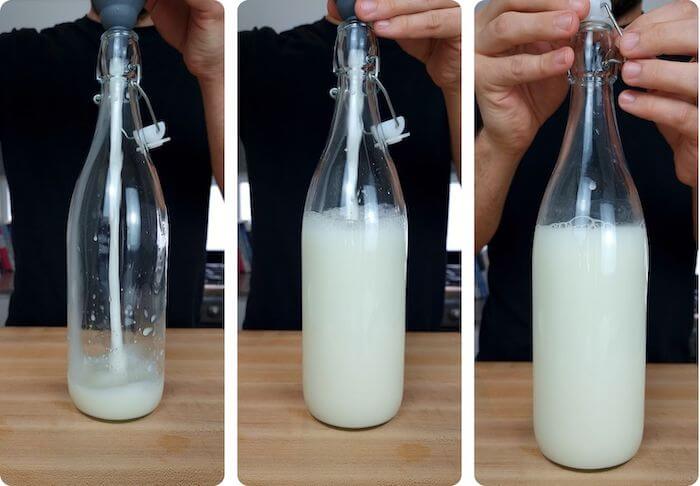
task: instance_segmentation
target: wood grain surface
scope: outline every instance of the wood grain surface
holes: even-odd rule
[[[0,328],[0,477],[10,485],[216,485],[223,477],[224,404],[223,387],[223,330],[191,330],[171,329],[167,330],[165,389],[162,402],[152,414],[136,421],[117,423],[95,420],[79,412],[72,403],[67,391],[65,328]]]
[[[326,485],[340,484],[377,485],[399,484],[453,485],[460,476],[460,338],[458,333],[407,333],[406,344],[405,388],[403,402],[397,416],[387,423],[374,428],[355,431],[334,428],[320,423],[309,414],[303,400],[301,380],[301,333],[295,332],[242,331],[239,335],[239,478],[247,485]]]
[[[484,363],[476,363],[475,380],[475,443],[476,477],[482,485],[545,485],[549,484],[636,485],[690,485],[697,479],[698,437],[698,407],[697,366],[689,364],[651,364],[647,366],[645,426],[642,444],[638,453],[628,462],[618,467],[602,471],[586,472],[563,468],[547,460],[539,451],[536,444],[532,424],[532,388],[530,363]]]

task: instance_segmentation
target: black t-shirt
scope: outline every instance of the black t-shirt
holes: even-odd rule
[[[23,29],[0,35],[0,143],[10,189],[13,216],[12,235],[16,259],[15,288],[10,305],[8,325],[66,325],[66,227],[71,195],[89,150],[96,124],[98,108],[92,98],[100,91],[96,78],[96,61],[103,27],[94,21],[84,18],[40,31]],[[170,229],[167,324],[171,326],[191,326],[199,322],[206,254],[206,234],[211,172],[202,101],[197,81],[187,70],[180,54],[163,40],[154,27],[135,29],[139,36],[143,67],[142,86],[151,99],[156,115],[165,122],[171,141],[152,152],[168,209]],[[142,105],[145,123],[150,119]]]
[[[240,135],[245,151],[252,198],[252,273],[244,327],[250,329],[301,329],[301,225],[306,193],[328,136],[334,107],[329,91],[338,81],[332,71],[332,57],[337,28],[326,19],[278,34],[268,28],[239,33]],[[408,210],[409,239],[407,289],[407,330],[427,330],[437,328],[441,322],[444,297],[448,198],[451,157],[448,121],[442,93],[431,80],[422,63],[405,53],[395,42],[380,39],[381,78],[399,115],[405,116],[411,137],[389,148],[396,165]],[[384,120],[389,117],[387,108],[380,101]]]
[[[647,327],[647,356],[650,361],[691,361],[690,337],[693,324],[696,246],[693,234],[691,189],[678,181],[675,174],[672,151],[654,124],[617,109],[619,130],[628,166],[639,194],[643,208],[649,243],[649,273]],[[518,167],[508,194],[499,228],[488,245],[490,294],[483,310],[478,358],[482,360],[530,360],[532,356],[531,305],[531,260],[534,231],[541,200],[558,156],[567,122],[569,99],[557,111],[543,126]],[[626,86],[619,79],[615,86],[615,98]]]

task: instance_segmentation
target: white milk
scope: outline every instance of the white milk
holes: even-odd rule
[[[647,270],[647,240],[643,226],[613,226],[590,220],[587,227],[572,227],[569,223],[550,226],[536,226],[533,254],[533,324],[534,424],[536,438],[541,451],[552,461],[574,468],[593,469],[615,466],[629,460],[638,450],[642,438],[644,418]]]
[[[122,188],[121,175],[123,164],[122,137],[122,109],[126,79],[122,76],[125,60],[116,58],[110,60],[110,73],[112,77],[110,83],[110,94],[112,106],[110,125],[110,157],[105,194],[108,202],[107,206],[110,231],[108,270],[111,341],[111,349],[110,356],[112,373],[124,375],[127,359],[123,348],[124,347],[121,318],[121,306],[119,262],[119,257],[121,192]]]
[[[88,415],[105,420],[128,420],[138,418],[148,414],[156,408],[162,397],[164,383],[163,374],[156,371],[156,365],[150,361],[145,361],[126,352],[127,361],[125,374],[114,373],[105,363],[111,362],[110,357],[96,358],[84,358],[86,362],[80,368],[78,373],[69,373],[68,378],[69,393],[76,407]]]
[[[407,224],[405,218],[384,210],[378,215],[374,215],[375,223],[362,222],[364,209],[360,208],[360,221],[350,221],[338,216],[338,209],[321,214],[308,212],[304,215],[302,241],[303,383],[305,402],[313,416],[326,423],[340,427],[359,428],[378,425],[391,419],[397,412],[402,401],[403,385],[407,240]]]

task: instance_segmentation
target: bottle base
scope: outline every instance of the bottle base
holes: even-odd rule
[[[539,446],[540,451],[547,460],[560,467],[574,471],[600,471],[613,469],[621,466],[630,461],[637,453],[639,448],[639,444],[631,454],[618,455],[616,458],[606,460],[601,458],[593,458],[583,459],[584,453],[576,457],[562,457],[546,452]]]
[[[600,472],[615,469],[622,466],[631,460],[634,456],[628,458],[621,462],[615,461],[609,465],[593,465],[589,466],[573,465],[569,465],[552,459],[543,453],[543,456],[550,462],[561,468],[573,471]]]
[[[105,418],[108,416],[100,416],[81,409],[74,402],[74,404],[79,412],[89,418],[98,421],[112,423],[126,423],[139,420],[148,416],[155,411],[156,407],[142,415],[140,415],[128,418]]]
[[[111,387],[93,387],[73,382],[69,378],[68,383],[69,393],[74,404],[79,411],[93,418],[109,421],[128,421],[138,419],[150,414],[155,410],[161,401],[163,390],[163,381],[139,381]]]
[[[387,413],[368,413],[362,414],[342,413],[338,413],[338,410],[327,407],[311,407],[305,396],[305,402],[307,409],[312,417],[325,425],[340,429],[353,430],[369,429],[380,426],[392,420],[399,412],[401,401],[399,401],[391,407],[382,407]]]
[[[309,410],[310,415],[316,420],[324,425],[338,429],[345,430],[365,430],[379,427],[391,421],[396,416],[396,412],[389,417],[376,420],[362,421],[355,421],[337,420],[319,417]]]

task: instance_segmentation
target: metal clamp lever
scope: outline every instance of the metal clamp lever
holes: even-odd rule
[[[611,10],[609,5],[607,3],[603,3],[603,8],[604,8],[620,37],[621,37],[625,34],[622,29],[619,25],[614,16]],[[618,64],[622,65],[626,60],[624,57],[623,60],[615,59],[617,58],[613,58],[605,61],[607,68],[607,64]]]

